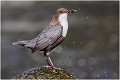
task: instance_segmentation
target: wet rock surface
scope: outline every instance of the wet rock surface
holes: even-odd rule
[[[20,74],[17,75],[12,78],[15,79],[76,79],[76,77],[72,74],[60,68],[55,68],[51,69],[46,67],[37,67],[35,68],[29,69]]]

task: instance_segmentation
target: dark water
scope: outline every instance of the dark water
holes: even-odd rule
[[[2,47],[1,51],[2,49],[1,59],[2,57],[1,68],[2,74],[1,78],[4,79],[9,79],[18,74],[28,69],[35,67],[39,67],[47,64],[45,60],[42,52],[37,52],[33,54],[32,54],[30,50],[26,48],[18,46],[12,46],[11,43],[17,41],[22,40],[26,40],[31,39],[37,36],[41,31],[50,21],[52,17],[53,12],[55,12],[57,8],[64,7],[70,9],[80,9],[80,11],[76,14],[72,15],[68,17],[69,25],[69,30],[66,38],[64,42],[59,46],[52,51],[50,55],[55,66],[58,67],[62,68],[74,74],[77,78],[82,79],[90,78],[99,79],[117,79],[119,75],[119,2],[115,1],[95,1],[85,1],[87,2],[79,1],[76,2],[72,1],[73,2],[66,1],[62,2],[56,1],[58,2],[50,1],[52,2],[34,1],[36,2],[30,1],[22,1],[24,2],[16,1],[17,2],[9,1],[2,1],[1,6],[2,4],[2,43],[1,41]]]

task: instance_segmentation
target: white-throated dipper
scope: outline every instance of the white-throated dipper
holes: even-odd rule
[[[44,55],[46,59],[48,64],[50,67],[54,67],[54,66],[51,60],[49,55],[51,50],[52,50],[60,44],[65,39],[68,29],[68,23],[67,16],[72,13],[76,12],[78,10],[69,10],[65,8],[59,8],[53,15],[53,17],[49,25],[46,27],[44,29],[37,37],[31,40],[18,41],[11,44],[14,45],[18,45],[27,47],[31,49],[32,51],[32,53],[38,51],[44,51]]]

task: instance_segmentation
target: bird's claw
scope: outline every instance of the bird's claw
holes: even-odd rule
[[[47,65],[42,67],[46,68],[51,69],[57,68],[55,66],[51,66]]]

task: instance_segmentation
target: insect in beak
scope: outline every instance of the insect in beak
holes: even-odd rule
[[[72,14],[79,11],[77,10],[70,10],[66,13],[68,13],[68,15]]]

